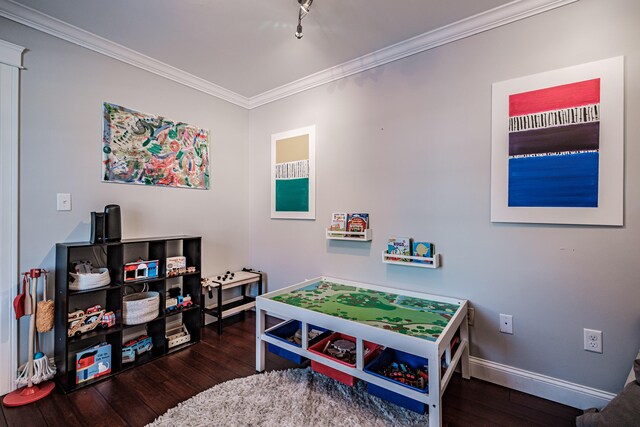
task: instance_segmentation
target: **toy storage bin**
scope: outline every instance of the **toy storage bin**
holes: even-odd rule
[[[370,394],[407,409],[421,414],[425,414],[427,406],[427,404],[409,398],[374,384],[367,383],[367,390]]]
[[[123,296],[122,311],[123,324],[128,325],[135,325],[148,322],[154,319],[158,316],[160,303],[160,297],[158,292],[152,291],[141,292]]]
[[[298,329],[301,329],[301,322],[296,320],[290,320],[265,331],[265,334],[293,346],[302,347],[296,343],[288,341],[287,338],[293,336]],[[300,364],[304,362],[308,359],[276,345],[268,343],[268,350],[272,353],[289,360],[295,363]],[[332,333],[326,329],[309,324],[308,324],[308,330],[314,329],[322,332],[320,335],[309,341],[308,346],[309,347]]]
[[[428,393],[428,381],[424,390],[392,379],[378,373],[378,370],[383,368],[389,365],[393,362],[405,364],[415,370],[423,366],[428,365],[428,359],[390,348],[386,348],[378,357],[365,366],[364,371],[371,374],[388,381],[396,383],[404,387],[423,393]],[[426,404],[406,397],[374,384],[368,383],[368,392],[373,395],[379,397],[410,410],[423,414],[425,414]]]
[[[336,332],[335,332],[308,348],[309,351],[320,356],[330,359],[349,367],[355,368],[355,364],[349,364],[340,360],[323,353],[323,351],[328,342],[340,339],[344,339],[356,343],[356,338]],[[313,360],[311,362],[311,366],[314,371],[321,373],[342,383],[349,386],[354,386],[359,379]],[[368,354],[364,357],[364,363],[366,364],[377,355],[380,348],[377,344],[366,342],[364,342],[364,348],[370,350]]]

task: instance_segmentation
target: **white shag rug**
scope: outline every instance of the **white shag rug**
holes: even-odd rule
[[[354,387],[349,387],[307,368],[267,372],[233,380],[219,384],[179,404],[151,423],[147,427],[174,426],[263,426],[296,427],[321,426],[325,427],[354,426],[428,426],[428,416],[418,414],[368,394],[365,382],[360,382]]]

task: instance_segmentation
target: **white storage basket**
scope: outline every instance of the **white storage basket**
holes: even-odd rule
[[[76,291],[80,291],[93,289],[109,285],[110,279],[109,270],[106,268],[93,268],[91,273],[70,273],[71,279],[69,282],[69,290]]]
[[[123,324],[128,325],[135,325],[145,323],[154,319],[158,316],[160,303],[160,297],[158,292],[151,291],[147,292],[141,292],[123,296],[123,308],[122,310]]]

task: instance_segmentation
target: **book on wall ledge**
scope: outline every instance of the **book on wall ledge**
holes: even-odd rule
[[[332,213],[332,219],[330,229],[332,231],[346,231],[347,217],[347,213]],[[340,236],[340,234],[332,234],[332,236]]]
[[[428,242],[424,242],[414,241],[412,244],[412,252],[413,256],[419,257],[432,258],[435,252],[433,243]],[[418,263],[429,264],[433,264],[433,261],[425,260],[415,260],[414,258],[413,262]]]
[[[387,253],[390,254],[394,254],[406,256],[411,256],[411,238],[394,237],[388,238]],[[410,262],[410,260],[396,257],[388,257],[387,259],[391,261],[395,261]]]
[[[352,232],[363,232],[369,228],[369,213],[349,213],[347,216],[347,231]],[[358,237],[356,234],[351,237]]]

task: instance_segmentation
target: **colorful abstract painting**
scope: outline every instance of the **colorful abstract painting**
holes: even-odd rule
[[[209,131],[185,123],[170,121],[163,117],[150,115],[105,102],[103,106],[103,181],[123,183],[203,189],[209,189]]]
[[[492,204],[491,219],[495,222],[526,222],[622,225],[623,187],[623,57],[618,57],[493,84],[492,163]]]
[[[509,167],[508,206],[567,207],[598,207],[599,142],[600,78],[584,81],[517,94],[509,95]]]
[[[271,191],[271,218],[308,219],[315,219],[315,126],[304,128],[272,135],[271,158],[271,170],[272,174]]]

